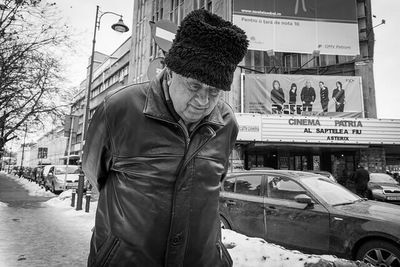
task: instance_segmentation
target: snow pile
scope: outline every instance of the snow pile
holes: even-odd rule
[[[280,246],[266,242],[266,241],[260,238],[252,238],[227,229],[222,229],[222,242],[227,248],[232,258],[234,267],[264,267],[268,266],[277,267],[314,267],[337,266],[345,267],[368,266],[361,263],[356,263],[338,258],[330,255],[312,255],[304,254],[298,251],[288,250]]]
[[[94,223],[94,217],[93,217],[97,208],[97,201],[91,201],[90,204],[89,209],[89,213],[85,212],[86,199],[87,198],[83,197],[82,206],[82,210],[77,211],[76,212],[75,207],[71,207],[72,189],[62,192],[59,196],[52,198],[44,203],[44,205],[49,206],[60,209],[63,212],[71,216],[82,216],[90,218],[93,218],[93,220],[87,222],[93,225]],[[77,197],[77,193],[75,196],[75,204],[76,206]]]
[[[48,191],[47,191],[34,182],[28,181],[27,179],[23,178],[18,178],[17,176],[9,175],[7,176],[9,177],[23,186],[29,193],[27,193],[31,196],[48,197],[53,197],[56,195],[52,193]]]
[[[8,207],[8,204],[1,202],[0,203],[0,207]]]

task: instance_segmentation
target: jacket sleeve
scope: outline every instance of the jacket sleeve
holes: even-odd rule
[[[111,146],[111,142],[107,125],[105,101],[98,106],[88,127],[87,136],[84,147],[82,164],[83,170],[87,178],[92,185],[96,185],[99,190],[100,191],[107,178],[110,167],[112,157]]]
[[[229,150],[231,154],[235,145],[239,130],[239,127],[237,122],[235,118],[232,122],[233,124],[233,126],[232,133],[229,140]],[[228,171],[229,161],[230,157],[228,154],[227,162],[226,160],[224,172],[221,177],[220,181],[222,181],[225,177]]]

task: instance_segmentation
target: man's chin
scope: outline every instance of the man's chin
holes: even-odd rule
[[[190,116],[184,116],[184,118],[183,118],[186,123],[190,123],[190,124],[199,122],[201,120],[205,117],[207,116],[204,114],[200,114],[198,115],[194,114]]]

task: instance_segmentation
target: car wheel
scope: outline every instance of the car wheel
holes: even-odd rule
[[[231,231],[231,228],[229,224],[225,218],[221,216],[220,215],[220,220],[221,228],[224,229],[230,229]]]
[[[388,242],[384,241],[372,241],[368,242],[361,246],[357,253],[356,258],[370,264],[374,266],[385,267],[395,267],[400,266],[400,248]]]

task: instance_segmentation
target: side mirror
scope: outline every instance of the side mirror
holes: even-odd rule
[[[312,199],[308,196],[304,194],[300,194],[296,196],[295,197],[295,201],[299,203],[307,204],[308,205],[312,205],[313,203]]]
[[[48,175],[53,176],[53,172],[49,172]]]

